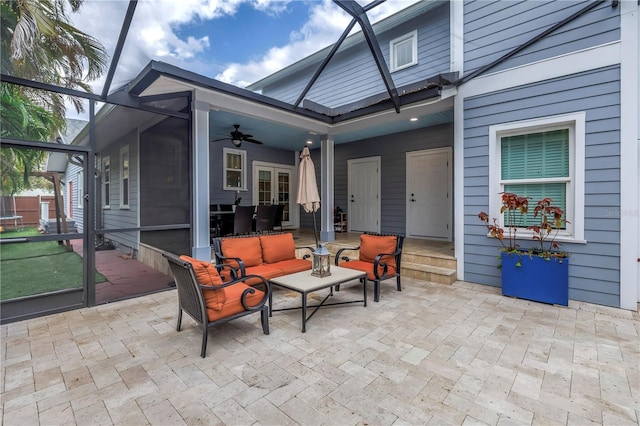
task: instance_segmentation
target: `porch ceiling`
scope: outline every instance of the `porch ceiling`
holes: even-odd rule
[[[394,113],[386,118],[386,113],[364,118],[351,123],[345,123],[334,127],[335,132],[334,137],[335,144],[342,144],[364,139],[396,133],[453,122],[453,110],[450,106],[448,100],[438,102],[440,103],[436,111],[426,109],[400,114]],[[227,137],[235,124],[239,124],[242,132],[251,134],[256,139],[263,142],[267,146],[275,148],[291,150],[299,150],[305,146],[307,139],[313,142],[310,148],[319,148],[322,135],[302,129],[239,114],[222,110],[216,111],[211,110],[210,115],[210,139]],[[213,143],[219,143],[232,148],[231,141],[221,141]],[[413,117],[417,118],[417,121],[409,121]]]

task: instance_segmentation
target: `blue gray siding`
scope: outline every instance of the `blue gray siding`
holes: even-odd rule
[[[553,25],[563,20],[587,5],[589,1],[491,1],[482,0],[464,2],[464,43],[465,73],[469,73],[478,68],[488,64],[531,39]],[[613,9],[610,2],[603,3],[532,45],[515,56],[492,69],[491,72],[498,71],[618,40],[620,36],[620,25],[619,8]]]
[[[110,207],[96,210],[97,215],[102,214],[102,222],[105,229],[131,228],[138,227],[139,204],[138,199],[139,180],[138,165],[138,130],[134,129],[99,154],[103,156],[110,155],[111,178],[110,199]],[[120,149],[125,146],[129,146],[129,208],[120,208],[121,198],[120,190],[121,182],[121,173],[122,167],[120,155]],[[122,233],[105,233],[106,238],[119,245],[135,249],[138,249],[138,232],[130,232]]]
[[[586,111],[585,183],[585,238],[588,244],[564,244],[563,249],[571,253],[569,295],[571,299],[613,306],[619,306],[620,280],[619,266],[620,248],[620,223],[619,219],[620,197],[620,67],[609,67],[466,99],[464,103],[465,124],[464,129],[464,188],[465,280],[496,286],[500,286],[500,272],[497,268],[498,243],[487,238],[486,229],[476,216],[481,211],[488,211],[489,160],[488,155],[488,126],[497,124],[581,111]]]
[[[260,161],[293,166],[295,163],[295,155],[293,151],[270,148],[263,145],[257,145],[249,143],[243,143],[239,149],[247,151],[247,191],[241,191],[239,195],[242,198],[241,205],[251,205],[253,192],[252,183],[252,167],[253,161]],[[231,204],[235,201],[236,191],[223,190],[223,147],[236,148],[229,142],[220,142],[210,143],[210,204]]]
[[[334,205],[339,206],[347,212],[348,188],[348,160],[367,157],[381,156],[381,232],[405,234],[406,228],[406,152],[453,146],[453,124],[447,124],[417,130],[378,137],[346,144],[340,144],[335,147],[334,191]],[[319,168],[320,156],[319,150],[314,150],[312,156],[316,169],[316,174],[320,179],[321,173]],[[308,227],[312,226],[312,222],[302,220],[305,215],[301,214],[301,225]]]
[[[350,48],[341,50],[336,54],[307,95],[306,98],[327,107],[335,107],[357,101],[365,97],[387,92],[369,48],[364,41]],[[395,85],[398,87],[428,78],[441,73],[449,72],[449,8],[447,3],[424,14],[381,34],[376,34],[386,62],[389,65],[389,42],[394,39],[417,29],[418,35],[418,64],[391,74]],[[317,68],[318,64],[305,69],[297,76],[263,88],[262,94],[291,103],[295,102]]]

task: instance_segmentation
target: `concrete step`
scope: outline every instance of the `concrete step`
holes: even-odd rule
[[[410,262],[404,262],[404,255],[401,266],[401,276],[448,285],[453,284],[456,280],[456,269],[435,266]]]

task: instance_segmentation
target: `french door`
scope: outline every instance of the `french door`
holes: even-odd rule
[[[295,181],[294,183],[295,170],[294,166],[290,166],[279,164],[254,161],[252,173],[253,179],[253,204],[258,205],[265,205],[278,204],[284,205],[282,226],[287,227],[294,226],[293,210],[291,204],[293,199],[292,195],[295,189]]]

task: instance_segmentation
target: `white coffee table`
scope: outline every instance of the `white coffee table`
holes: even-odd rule
[[[363,302],[364,306],[367,307],[366,275],[364,272],[336,266],[331,266],[331,276],[321,278],[311,275],[311,271],[305,271],[270,279],[270,285],[276,285],[300,293],[302,300],[302,307],[276,309],[272,309],[272,291],[269,295],[269,315],[271,316],[272,312],[298,309],[302,309],[302,332],[306,332],[306,323],[315,313],[321,306],[330,306]],[[333,287],[356,279],[361,280],[363,287],[363,300],[358,300],[346,301],[331,303],[325,303],[327,299],[333,295]],[[307,294],[330,287],[329,294],[317,305],[307,305]],[[307,318],[306,312],[308,307],[315,308]]]

